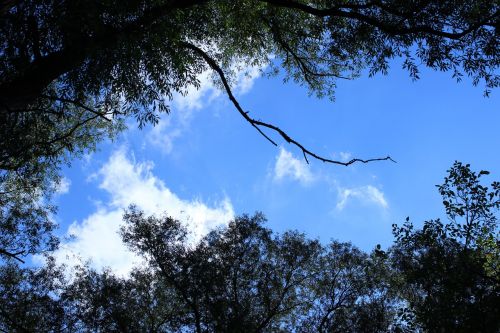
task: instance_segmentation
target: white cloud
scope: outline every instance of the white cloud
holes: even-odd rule
[[[200,109],[205,106],[212,101],[221,94],[220,90],[215,88],[211,75],[212,75],[212,71],[208,70],[201,73],[198,77],[199,83],[199,87],[194,86],[192,85],[188,87],[184,95],[176,94],[173,99],[175,108],[184,111],[190,111]]]
[[[206,71],[199,75],[200,85],[199,89],[194,86],[188,87],[185,95],[178,94],[174,95],[173,102],[174,110],[169,114],[165,114],[160,118],[159,123],[155,126],[146,134],[146,141],[154,147],[159,148],[161,152],[168,154],[172,151],[174,142],[189,126],[195,110],[199,110],[205,105],[209,103],[220,94],[220,91],[215,89],[211,80],[209,71]]]
[[[161,152],[168,154],[172,151],[175,139],[181,136],[183,131],[187,125],[187,122],[179,122],[178,120],[176,125],[172,125],[172,119],[173,115],[164,115],[160,120],[158,124],[149,131],[146,136],[147,141],[152,145],[160,149]]]
[[[383,192],[377,188],[371,185],[367,185],[359,187],[351,188],[345,188],[339,187],[338,190],[339,196],[336,208],[340,210],[344,209],[346,205],[350,200],[354,198],[364,203],[374,204],[384,209],[388,208],[388,204]]]
[[[303,184],[309,184],[314,181],[314,177],[309,168],[309,165],[304,161],[300,160],[296,158],[288,151],[281,147],[275,164],[274,171],[274,179],[277,180],[288,178],[299,181]]]
[[[386,210],[389,206],[384,194],[380,189],[372,185],[354,186],[356,187],[341,186],[338,182],[331,174],[322,172],[312,172],[309,165],[304,160],[294,157],[292,154],[281,146],[274,165],[273,178],[276,182],[285,179],[289,179],[297,181],[304,185],[309,185],[313,183],[317,185],[324,184],[329,184],[333,190],[337,190],[338,196],[337,198],[336,209],[340,211],[344,209],[349,202],[355,200],[357,204],[368,205],[374,205]],[[341,152],[336,155],[344,161],[352,158],[350,153]]]
[[[109,160],[97,173],[95,178],[100,180],[99,187],[110,195],[110,202],[103,203],[96,211],[81,222],[75,221],[68,229],[68,234],[73,235],[73,239],[64,242],[56,253],[56,257],[60,262],[64,262],[72,266],[80,262],[78,257],[85,261],[90,259],[95,268],[111,267],[117,274],[125,275],[135,264],[140,262],[139,258],[125,248],[117,232],[122,224],[122,216],[126,208],[131,204],[135,204],[147,214],[160,214],[166,211],[168,215],[175,217],[186,223],[192,234],[193,240],[198,239],[214,227],[226,223],[233,218],[234,214],[230,201],[226,198],[210,206],[198,200],[184,200],[180,198],[167,187],[164,182],[152,174],[153,164],[150,162],[137,163],[127,157],[125,149],[120,149],[112,154]]]
[[[58,182],[56,185],[56,194],[59,195],[65,194],[68,193],[71,185],[71,181],[67,178],[66,177],[62,177]]]

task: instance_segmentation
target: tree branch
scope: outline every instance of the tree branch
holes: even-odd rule
[[[272,23],[266,20],[266,22],[270,29],[273,35],[276,42],[283,48],[287,55],[288,60],[288,54],[292,56],[292,58],[301,70],[305,81],[311,85],[313,85],[311,81],[310,76],[315,77],[333,77],[347,80],[351,80],[351,78],[328,72],[319,72],[313,71],[307,63],[309,60],[302,57],[294,51],[287,42],[282,39],[279,32],[279,28]]]
[[[69,129],[69,131],[61,135],[54,138],[47,142],[35,142],[38,144],[51,146],[49,145],[56,143],[57,141],[61,141],[70,137],[75,133],[75,131],[89,122],[94,120],[100,116],[96,115],[95,115],[91,117],[79,122]]]
[[[89,112],[94,114],[99,117],[102,118],[107,121],[109,122],[113,121],[105,116],[108,113],[104,112],[99,112],[89,107],[78,101],[66,98],[56,97],[58,96],[41,95],[40,97],[54,101],[58,101],[64,103],[69,103],[81,108]]]
[[[318,17],[341,17],[354,19],[366,23],[379,29],[390,35],[404,35],[420,33],[425,33],[437,36],[456,40],[461,38],[484,25],[490,25],[489,21],[498,17],[500,13],[496,12],[486,20],[470,26],[459,32],[449,32],[436,29],[428,25],[419,25],[412,27],[407,27],[403,26],[399,27],[393,24],[389,24],[370,16],[352,10],[353,8],[360,9],[371,5],[376,6],[384,10],[384,8],[374,3],[359,7],[353,6],[343,6],[320,9],[292,0],[261,0],[261,1],[277,7],[296,9]],[[392,15],[398,15],[394,12],[391,12]],[[350,9],[348,12],[342,9]]]
[[[389,161],[396,162],[389,156],[381,158],[363,159],[355,158],[347,162],[344,162],[323,157],[313,152],[306,148],[299,142],[292,138],[284,131],[280,128],[272,124],[260,121],[250,117],[248,113],[243,110],[238,101],[233,94],[230,86],[221,67],[208,54],[198,47],[187,42],[182,41],[178,43],[185,48],[192,50],[202,58],[218,75],[222,82],[228,96],[232,103],[245,120],[251,124],[256,130],[275,146],[277,146],[276,142],[263,132],[261,128],[262,127],[270,129],[277,133],[288,143],[296,146],[301,150],[307,163],[309,163],[307,155],[323,162],[347,166],[356,163],[356,162],[365,163],[376,161],[391,160]]]
[[[14,253],[8,251],[3,249],[0,249],[0,255],[3,255],[17,260],[24,264],[26,262],[20,258],[19,259],[19,255],[23,254],[25,252],[23,251],[22,251]]]

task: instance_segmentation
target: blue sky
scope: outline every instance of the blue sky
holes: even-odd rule
[[[262,211],[268,218],[268,226],[278,232],[294,228],[325,242],[334,239],[350,242],[368,251],[379,243],[387,247],[392,243],[391,224],[403,222],[407,215],[416,223],[443,216],[441,201],[434,185],[439,184],[454,160],[470,163],[475,170],[491,170],[490,181],[497,179],[500,172],[500,136],[498,132],[500,97],[495,90],[489,98],[484,98],[482,87],[475,87],[469,82],[455,83],[449,74],[423,70],[420,81],[413,82],[395,63],[389,75],[338,82],[335,102],[308,96],[307,90],[292,83],[283,84],[281,77],[270,79],[259,77],[256,70],[251,70],[250,77],[240,76],[235,87],[240,103],[254,117],[277,125],[314,152],[338,159],[383,157],[389,155],[398,162],[379,162],[342,167],[313,160],[307,166],[300,151],[273,136],[282,146],[274,147],[241,118],[224,94],[210,86],[208,74],[202,76],[202,90],[192,89],[186,98],[175,97],[171,114],[164,117],[157,127],[138,130],[134,124],[115,141],[102,143],[97,152],[75,161],[63,171],[67,185],[57,197],[59,211],[55,218],[60,225],[59,235],[74,234],[74,240],[64,241],[57,256],[63,261],[91,260],[96,267],[110,266],[120,273],[126,273],[137,259],[123,248],[116,233],[125,207],[134,202],[148,213],[165,212],[179,218],[189,226],[194,241],[213,227],[226,223],[234,215]]]

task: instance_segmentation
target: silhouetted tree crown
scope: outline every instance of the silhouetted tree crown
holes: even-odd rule
[[[402,296],[408,305],[401,313],[404,322],[410,323],[411,331],[436,332],[497,332],[500,328],[500,311],[498,305],[500,290],[500,247],[498,215],[500,206],[500,183],[495,181],[488,187],[481,182],[482,177],[490,173],[486,171],[474,172],[469,166],[456,161],[449,170],[443,184],[437,187],[442,197],[448,220],[444,222],[439,219],[424,222],[422,229],[415,230],[409,219],[400,227],[394,225],[393,229],[396,242],[391,250],[392,268],[400,277]]]

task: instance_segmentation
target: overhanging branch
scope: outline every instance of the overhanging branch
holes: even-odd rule
[[[356,158],[349,160],[351,161],[344,162],[323,157],[311,151],[303,146],[302,144],[291,137],[284,131],[275,125],[257,120],[249,116],[248,112],[244,111],[235,97],[222,69],[213,58],[200,48],[190,43],[182,41],[178,43],[183,47],[191,50],[201,57],[218,75],[223,85],[228,96],[232,103],[245,120],[251,124],[256,130],[275,146],[278,144],[262,131],[261,127],[270,129],[277,133],[288,143],[296,146],[301,150],[307,163],[309,163],[307,156],[310,156],[323,162],[347,166],[357,162],[362,163],[366,163],[376,161],[382,161],[387,160],[395,162],[390,156],[387,156],[382,158],[362,159]]]
[[[386,7],[381,5],[377,2],[371,2],[365,5],[353,6],[343,5],[327,8],[319,8],[313,7],[307,4],[297,2],[293,0],[260,0],[272,6],[299,10],[317,17],[342,17],[359,21],[373,26],[390,35],[403,35],[423,33],[450,39],[457,40],[476,30],[482,26],[488,26],[493,24],[489,21],[497,19],[500,15],[498,10],[486,19],[470,26],[458,32],[451,32],[434,28],[430,25],[403,26],[399,26],[382,21],[372,16],[366,15],[355,10],[368,8],[372,6],[380,8],[390,13],[390,14],[404,17],[403,14],[392,11],[388,11]]]

